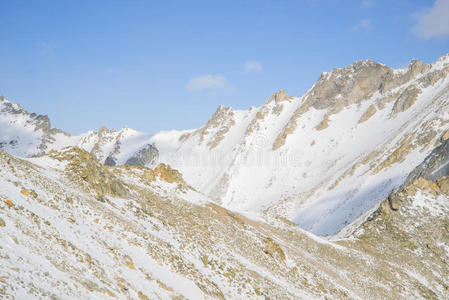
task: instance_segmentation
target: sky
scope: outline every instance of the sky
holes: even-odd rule
[[[449,52],[449,0],[299,0],[155,1],[82,0],[74,1],[20,1],[0,0],[0,94],[31,112],[49,115],[53,125],[72,134],[77,134],[104,126],[117,129],[127,126],[143,132],[155,133],[161,130],[198,128],[207,121],[220,104],[238,109],[260,106],[276,91],[285,89],[288,95],[300,96],[313,85],[322,72],[346,66],[357,60],[370,59],[395,68],[407,67],[411,59],[419,59],[429,64]]]

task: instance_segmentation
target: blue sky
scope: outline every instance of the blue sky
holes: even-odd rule
[[[188,1],[16,1],[0,0],[0,94],[21,105],[29,111],[48,115],[54,125],[71,133],[76,134],[105,125],[117,129],[126,126],[152,133],[165,129],[184,129],[201,127],[220,104],[240,109],[261,105],[275,91],[286,88],[288,95],[300,95],[308,89],[322,73],[336,67],[343,67],[358,59],[372,59],[396,68],[406,66],[413,57],[428,63],[449,52],[449,0],[384,1],[378,0],[326,0]]]

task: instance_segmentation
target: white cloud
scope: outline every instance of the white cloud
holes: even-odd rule
[[[219,90],[224,89],[226,88],[228,84],[226,78],[222,76],[216,75],[206,75],[198,77],[192,78],[191,78],[187,84],[186,89],[191,92],[199,91],[204,90]]]
[[[367,19],[362,19],[358,24],[350,28],[351,31],[366,30],[371,30],[373,26],[371,20]]]
[[[256,61],[246,61],[244,64],[244,71],[246,72],[257,71],[261,71],[262,69],[262,64],[260,62]]]
[[[436,0],[431,8],[424,9],[423,11],[417,13],[415,16],[417,18],[417,22],[413,28],[414,33],[418,36],[422,38],[428,38],[449,37],[449,0]]]
[[[362,1],[361,5],[364,7],[371,7],[375,6],[375,2],[371,0],[366,0]]]

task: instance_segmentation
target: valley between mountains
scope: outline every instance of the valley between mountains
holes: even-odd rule
[[[52,126],[48,117],[28,112],[18,104],[0,96],[0,299],[316,299],[449,299],[449,54],[429,65],[415,59],[405,69],[394,69],[367,59],[323,74],[303,96],[289,96],[281,89],[260,106],[238,111],[221,105],[206,124],[199,129],[163,131],[153,135],[126,128],[117,131],[105,127],[74,136]]]

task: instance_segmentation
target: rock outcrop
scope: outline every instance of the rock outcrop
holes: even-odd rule
[[[148,144],[141,149],[137,151],[134,155],[125,162],[125,165],[130,165],[149,166],[154,165],[157,161],[159,157],[159,152],[157,148],[152,144]]]
[[[415,168],[406,179],[403,185],[406,186],[410,184],[417,179],[421,177],[422,178],[433,181],[440,177],[449,175],[449,140],[445,140],[443,144],[434,149],[425,159],[422,163]]]
[[[0,298],[56,298],[207,299],[310,299],[323,297],[341,299],[400,299],[407,298],[444,299],[449,289],[449,238],[449,195],[442,192],[432,194],[424,182],[416,185],[415,193],[398,194],[400,206],[393,210],[385,203],[347,238],[326,240],[298,228],[296,224],[279,217],[260,216],[255,220],[217,205],[187,186],[180,189],[181,175],[170,167],[162,164],[153,170],[138,166],[105,167],[84,150],[68,148],[46,156],[24,160],[0,151]],[[114,192],[97,195],[98,186],[114,182],[130,190],[126,193]]]

